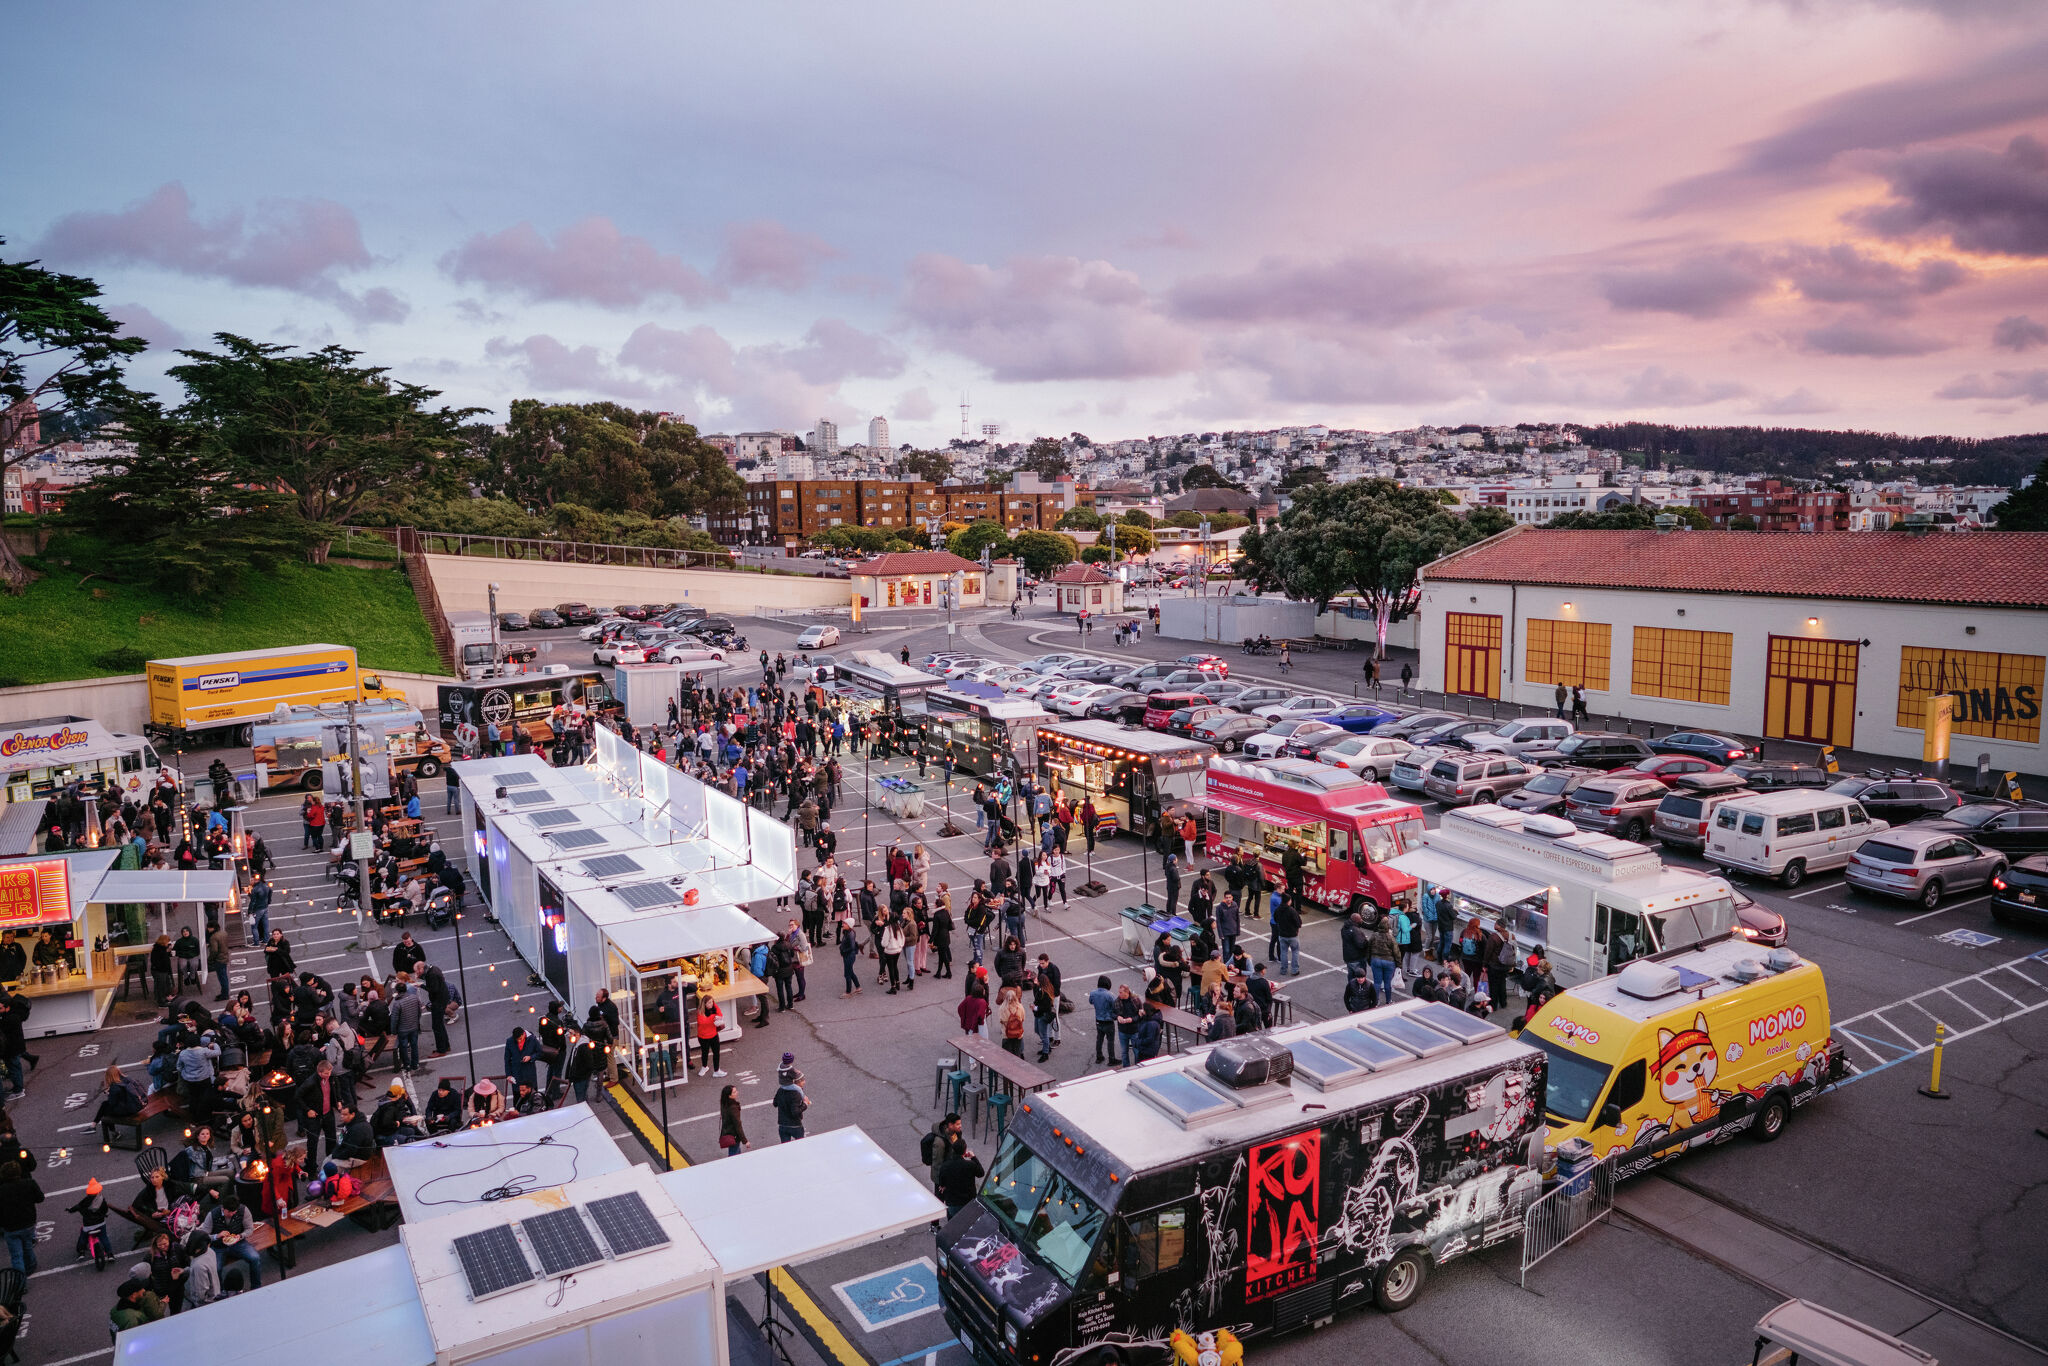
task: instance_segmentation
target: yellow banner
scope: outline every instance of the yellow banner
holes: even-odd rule
[[[1926,716],[1923,738],[1923,762],[1945,762],[1949,757],[1951,733],[1956,698],[1950,693],[1930,694],[1925,700]]]

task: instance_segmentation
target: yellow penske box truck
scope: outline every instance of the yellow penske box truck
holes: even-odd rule
[[[178,745],[202,739],[219,744],[250,745],[256,723],[270,719],[279,707],[345,702],[384,695],[376,678],[360,675],[354,648],[331,644],[304,645],[150,661],[146,672],[150,715],[146,733]]]

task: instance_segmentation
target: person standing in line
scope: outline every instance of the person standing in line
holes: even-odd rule
[[[460,781],[455,765],[451,763],[444,768],[445,801],[444,814],[453,814],[457,811],[459,802]]]
[[[1302,923],[1299,909],[1283,898],[1274,905],[1271,926],[1272,959],[1277,963],[1277,974],[1284,976],[1301,976],[1298,938]]]
[[[842,998],[848,998],[861,992],[857,971],[860,950],[857,935],[849,926],[842,924],[838,938],[838,942],[842,963],[844,986]]]
[[[698,994],[698,1014],[696,1027],[699,1048],[700,1076],[711,1075],[722,1077],[727,1075],[721,1066],[721,1032],[723,1024],[722,1014],[715,999],[707,994]]]
[[[996,1019],[1001,1031],[1001,1048],[1020,1058],[1024,1057],[1023,1042],[1026,1014],[1021,997],[1021,988],[1017,986],[1004,986],[999,995],[999,1003],[996,1010]]]
[[[1587,724],[1589,717],[1583,686],[1575,684],[1572,689],[1572,719],[1576,726],[1583,727]]]
[[[1388,1003],[1392,1001],[1397,962],[1395,945],[1389,926],[1389,917],[1383,915],[1371,928],[1369,940],[1369,964],[1376,991],[1381,1002]]]
[[[1098,813],[1091,795],[1084,798],[1079,814],[1088,855],[1092,856],[1096,848]]]
[[[1167,900],[1166,914],[1169,919],[1175,915],[1180,893],[1181,877],[1177,854],[1168,852],[1163,861],[1163,869]]]
[[[309,793],[303,801],[301,809],[303,833],[302,850],[318,850],[324,848],[325,827],[327,818],[325,806],[319,794]],[[160,820],[160,830],[164,823]]]
[[[946,884],[940,883],[932,905],[928,932],[935,963],[933,973],[934,979],[954,977],[951,941],[954,929],[950,894]]]
[[[805,1137],[804,1115],[810,1105],[803,1084],[803,1077],[796,1067],[794,1053],[784,1052],[778,1074],[778,1086],[773,1099],[777,1120],[779,1142],[786,1143]]]
[[[745,1152],[748,1147],[742,1119],[741,1106],[735,1086],[729,1084],[722,1088],[719,1101],[720,1111],[720,1126],[718,1143],[725,1157],[735,1157]]]
[[[1117,1055],[1116,1035],[1116,994],[1111,988],[1110,977],[1102,975],[1088,997],[1095,1019],[1095,1063],[1099,1065],[1106,1062],[1114,1063]]]

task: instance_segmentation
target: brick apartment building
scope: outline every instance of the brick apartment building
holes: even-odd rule
[[[722,544],[780,543],[789,548],[837,525],[920,532],[934,519],[947,523],[998,520],[1010,531],[1053,528],[1071,505],[1093,506],[1094,491],[1080,488],[1028,491],[986,484],[937,486],[923,481],[835,480],[765,480],[749,483],[745,503],[707,513],[707,529]]]
[[[1690,494],[1690,504],[1702,512],[1717,529],[1727,529],[1731,519],[1745,515],[1753,518],[1761,531],[1827,532],[1848,530],[1848,495],[1841,491],[1826,488],[1814,490],[1789,487],[1776,479],[1753,479],[1740,493],[1701,492]]]

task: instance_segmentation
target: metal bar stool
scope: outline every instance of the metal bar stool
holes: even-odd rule
[[[971,1073],[963,1069],[956,1068],[947,1074],[950,1096],[949,1111],[956,1114],[960,1113],[964,1089],[971,1079]]]
[[[988,1096],[987,1105],[996,1137],[999,1141],[1007,1132],[1007,1111],[1013,1099],[1009,1093],[1001,1092]]]
[[[932,1105],[936,1109],[945,1095],[949,1083],[956,1068],[956,1060],[951,1057],[937,1061],[935,1069],[934,1089]]]
[[[963,1128],[971,1127],[979,1133],[985,1117],[986,1088],[980,1083],[970,1080],[963,1086],[961,1097],[954,1110],[962,1116]]]

